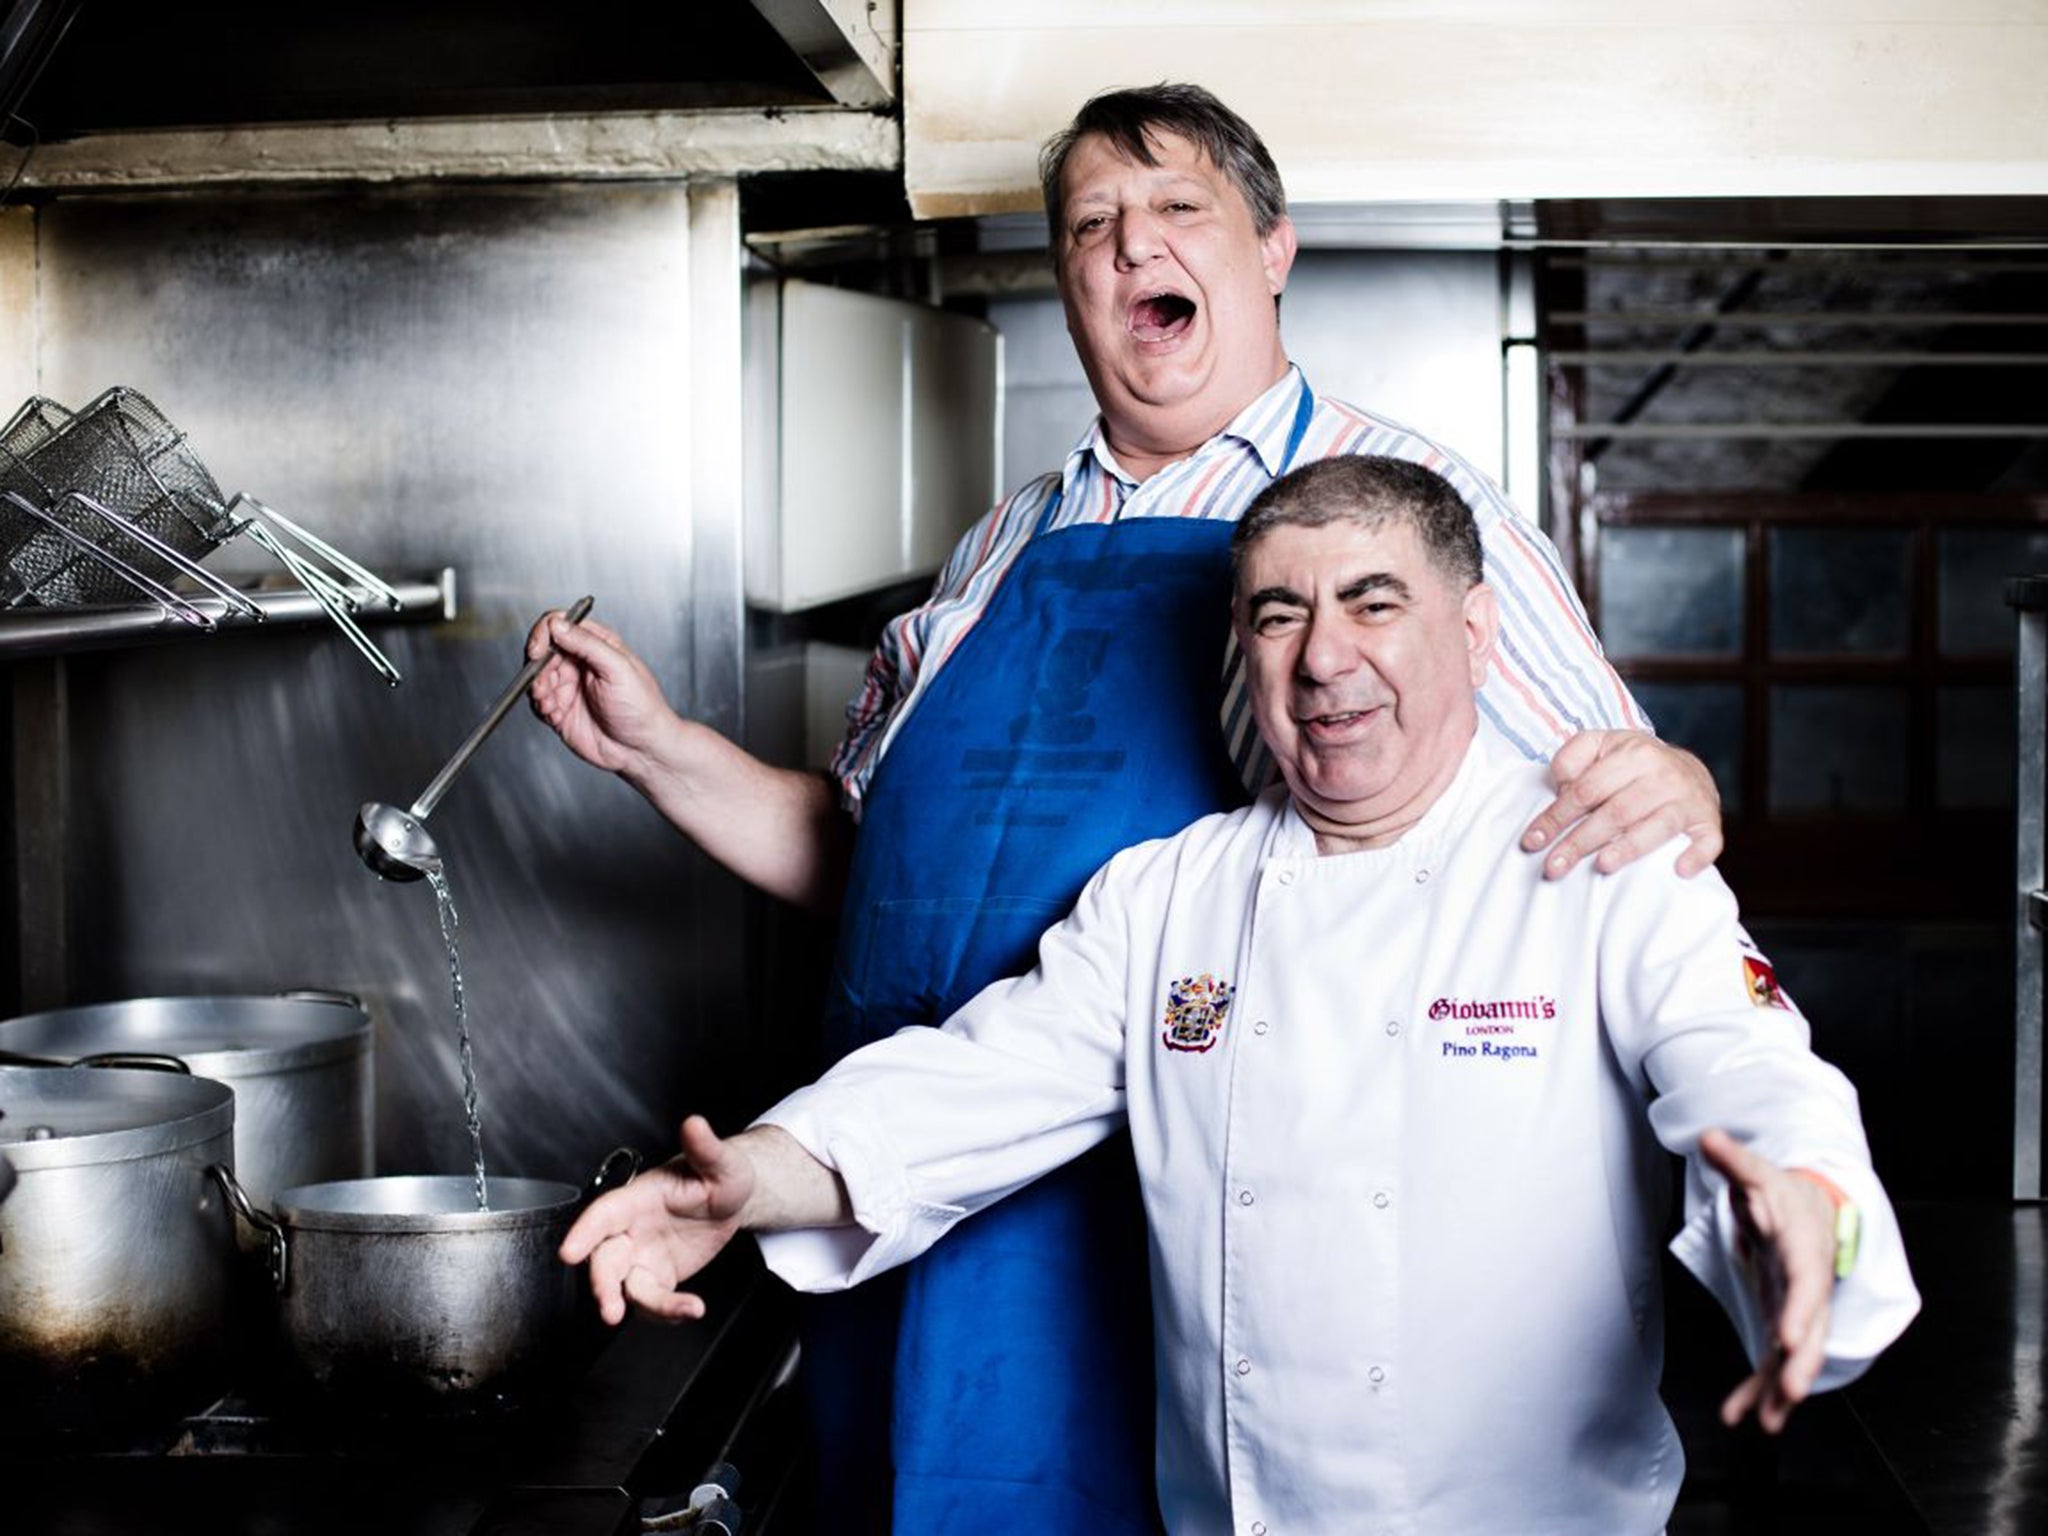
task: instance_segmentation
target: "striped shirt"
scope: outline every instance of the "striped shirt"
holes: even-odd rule
[[[1138,483],[1115,462],[1099,418],[1057,474],[1046,474],[1018,489],[982,518],[957,545],[926,603],[888,623],[858,694],[847,708],[848,732],[830,765],[849,809],[857,816],[873,772],[925,689],[971,632],[1057,492],[1061,497],[1052,528],[1141,517],[1175,517],[1234,521],[1280,473],[1305,378],[1292,366],[1286,375],[1194,453]],[[1525,757],[1546,759],[1571,734],[1589,728],[1648,728],[1648,720],[1606,660],[1552,543],[1481,473],[1451,451],[1389,419],[1319,396],[1294,461],[1297,465],[1340,455],[1380,455],[1416,462],[1446,477],[1472,509],[1481,539],[1486,580],[1497,595],[1501,618],[1495,657],[1479,698],[1482,712]],[[1263,784],[1269,772],[1246,706],[1235,644],[1218,635],[1228,677],[1223,725],[1249,786]]]

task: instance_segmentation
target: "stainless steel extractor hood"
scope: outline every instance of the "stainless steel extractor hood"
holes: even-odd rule
[[[570,6],[533,0],[443,0],[426,7],[403,0],[366,0],[344,7],[278,5],[267,0],[227,0],[200,7],[170,7],[127,0],[15,0],[0,27],[20,25],[30,43],[42,38],[48,63],[16,109],[43,142],[96,133],[288,123],[787,107],[887,108],[894,100],[894,32],[863,7],[832,0],[704,0],[660,6],[601,0]],[[70,31],[53,50],[46,45],[65,19]]]

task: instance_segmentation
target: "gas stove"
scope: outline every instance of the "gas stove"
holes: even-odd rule
[[[608,1340],[589,1369],[552,1400],[440,1419],[337,1411],[252,1383],[175,1422],[0,1450],[0,1525],[20,1536],[97,1536],[101,1533],[238,1536],[603,1536],[692,1527],[684,1511],[715,1470],[732,1494],[722,1528],[765,1532],[793,1467],[795,1439],[788,1381],[794,1364],[793,1301],[748,1245],[737,1245],[699,1278],[711,1313],[700,1323],[670,1326],[632,1318]]]

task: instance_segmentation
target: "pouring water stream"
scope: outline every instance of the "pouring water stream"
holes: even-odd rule
[[[553,654],[529,661],[410,808],[406,812],[381,802],[367,802],[360,807],[354,830],[354,844],[359,855],[380,878],[404,883],[425,877],[436,897],[439,927],[447,953],[463,1081],[463,1103],[472,1150],[477,1208],[488,1209],[488,1194],[477,1083],[456,934],[459,922],[444,859],[424,823],[454,780]],[[567,611],[568,623],[580,623],[594,603],[587,594]]]

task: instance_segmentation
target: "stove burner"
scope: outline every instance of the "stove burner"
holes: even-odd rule
[[[712,1314],[704,1323],[670,1326],[635,1318],[619,1330],[580,1381],[550,1400],[444,1415],[339,1412],[309,1396],[254,1382],[185,1418],[153,1428],[15,1441],[0,1451],[6,1531],[86,1536],[142,1530],[241,1536],[288,1530],[295,1535],[506,1536],[539,1530],[554,1536],[609,1536],[686,1508],[717,1462],[748,1456],[748,1510],[774,1502],[791,1458],[785,1411],[762,1409],[788,1377],[793,1351],[793,1300],[744,1245],[708,1273]]]

